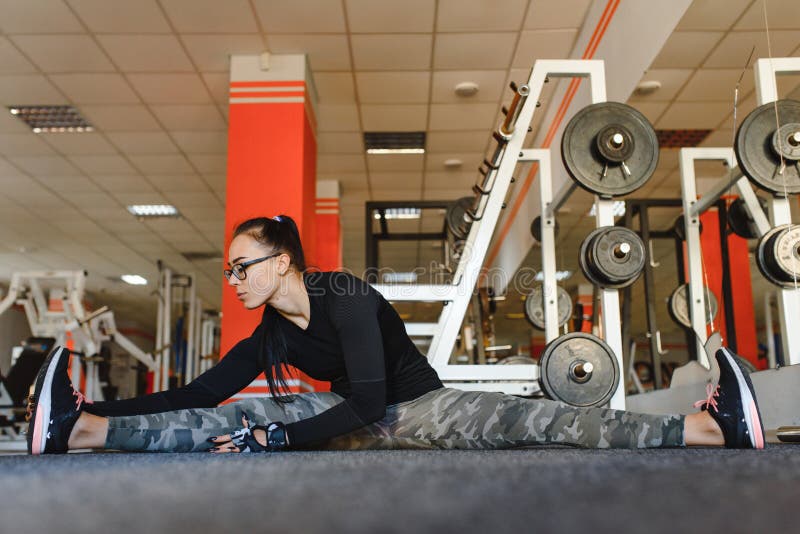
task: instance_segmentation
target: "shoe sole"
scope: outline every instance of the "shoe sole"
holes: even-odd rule
[[[748,374],[743,371],[740,365],[730,353],[729,349],[723,346],[722,351],[735,374],[741,397],[743,406],[743,410],[751,444],[754,449],[764,449],[764,433],[758,408],[755,399],[753,386]]]
[[[36,402],[32,419],[33,432],[30,437],[29,448],[29,453],[33,455],[39,455],[44,453],[49,429],[50,416],[52,400],[51,395],[53,376],[62,356],[69,353],[68,349],[56,346],[46,360],[37,377],[35,392]]]

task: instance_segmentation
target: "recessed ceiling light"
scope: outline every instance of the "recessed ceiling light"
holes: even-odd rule
[[[135,275],[127,274],[120,277],[123,281],[131,285],[147,285],[147,280],[139,275]]]
[[[34,133],[76,133],[93,132],[93,127],[79,112],[75,107],[68,106],[26,105],[8,106],[10,113],[26,123]]]
[[[454,89],[454,91],[458,96],[465,97],[469,97],[475,95],[479,91],[479,87],[477,83],[469,81],[465,81],[457,84]]]
[[[367,154],[424,154],[425,150],[426,132],[364,132],[364,143]]]
[[[384,211],[384,215],[385,219],[420,219],[421,209],[419,208],[407,207],[409,208],[386,208]],[[374,219],[381,219],[381,214],[376,212],[374,215]]]
[[[127,207],[127,210],[136,217],[144,218],[163,217],[179,217],[180,214],[175,206],[163,204],[157,204],[155,205],[132,205]]]
[[[461,159],[456,158],[453,158],[445,160],[443,164],[445,168],[452,169],[457,168],[462,166],[463,162]]]

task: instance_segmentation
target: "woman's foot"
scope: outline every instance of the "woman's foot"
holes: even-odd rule
[[[707,400],[697,402],[695,406],[707,411],[721,430],[726,448],[747,448],[762,449],[764,445],[764,432],[754,390],[747,371],[743,369],[731,352],[727,347],[721,347],[715,354],[720,370],[720,377],[716,388],[709,387]]]
[[[82,393],[74,389],[67,371],[70,352],[67,348],[57,346],[51,351],[40,370],[36,379],[32,403],[31,417],[27,437],[28,453],[36,455],[41,454],[62,453],[68,451],[68,442],[72,430],[82,411],[82,404],[87,401]]]

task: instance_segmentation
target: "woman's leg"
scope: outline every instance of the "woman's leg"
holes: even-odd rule
[[[242,415],[245,411],[251,419],[263,424],[273,421],[288,423],[312,417],[343,401],[341,397],[333,393],[323,392],[294,395],[294,402],[281,404],[269,398],[252,398],[214,408],[188,409],[152,414],[103,418],[83,413],[75,426],[69,442],[70,448],[99,447],[116,450],[161,452],[192,452],[205,451],[215,445],[207,441],[210,436],[226,434],[242,426]]]
[[[398,406],[396,423],[392,427],[392,435],[396,448],[499,449],[541,444],[563,444],[589,448],[635,448],[684,446],[684,416],[659,416],[633,413],[602,408],[577,408],[554,401],[522,398],[498,393],[472,392],[443,388],[424,395],[414,401]]]

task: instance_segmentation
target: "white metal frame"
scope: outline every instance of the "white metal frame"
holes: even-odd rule
[[[684,221],[686,230],[687,259],[689,274],[689,310],[693,329],[696,335],[698,361],[707,368],[711,366],[703,346],[707,339],[703,269],[699,230],[701,214],[712,205],[726,192],[733,182],[754,220],[759,237],[764,235],[770,228],[791,223],[790,198],[770,196],[770,222],[766,217],[749,182],[738,167],[732,148],[685,148],[680,150],[680,166]],[[791,327],[789,323],[790,318],[800,317],[800,292],[790,288],[779,289],[778,300],[780,315],[781,334],[786,364],[800,363],[800,330]],[[754,68],[756,81],[758,105],[777,100],[776,74],[800,74],[800,58],[758,59]],[[731,170],[730,177],[723,178],[708,192],[698,199],[696,189],[696,180],[694,163],[699,160],[724,160]]]
[[[450,357],[468,305],[477,283],[489,245],[511,183],[512,174],[520,161],[538,160],[540,164],[540,183],[547,182],[541,187],[552,187],[549,169],[549,150],[523,150],[522,146],[537,105],[543,85],[548,77],[587,77],[591,84],[591,98],[593,103],[606,102],[604,64],[602,60],[537,60],[527,83],[530,91],[521,108],[495,170],[488,170],[494,176],[487,176],[487,182],[492,184],[491,192],[482,199],[483,217],[472,224],[465,245],[464,250],[451,284],[409,285],[394,285],[378,284],[374,285],[389,301],[436,301],[446,303],[437,323],[411,323],[406,326],[410,335],[432,335],[428,358],[442,380],[450,386],[468,389],[487,389],[516,394],[529,394],[538,390],[539,368],[535,365],[491,366],[485,365],[450,365]],[[616,290],[602,291],[602,304],[605,341],[611,346],[621,363],[622,353],[618,294]],[[612,202],[597,199],[597,226],[613,225]],[[570,182],[556,196],[554,201],[548,200],[549,210],[544,212],[552,220],[553,214],[575,188]],[[544,269],[545,289],[555,285],[554,253]],[[624,408],[624,389],[620,387],[611,400],[611,407]],[[554,247],[554,237],[550,231],[548,237],[542,236],[549,246]],[[555,317],[555,311],[545,306],[546,317]],[[550,319],[548,325],[557,325],[557,321]],[[555,336],[548,327],[548,336]],[[488,385],[477,381],[491,381]]]

